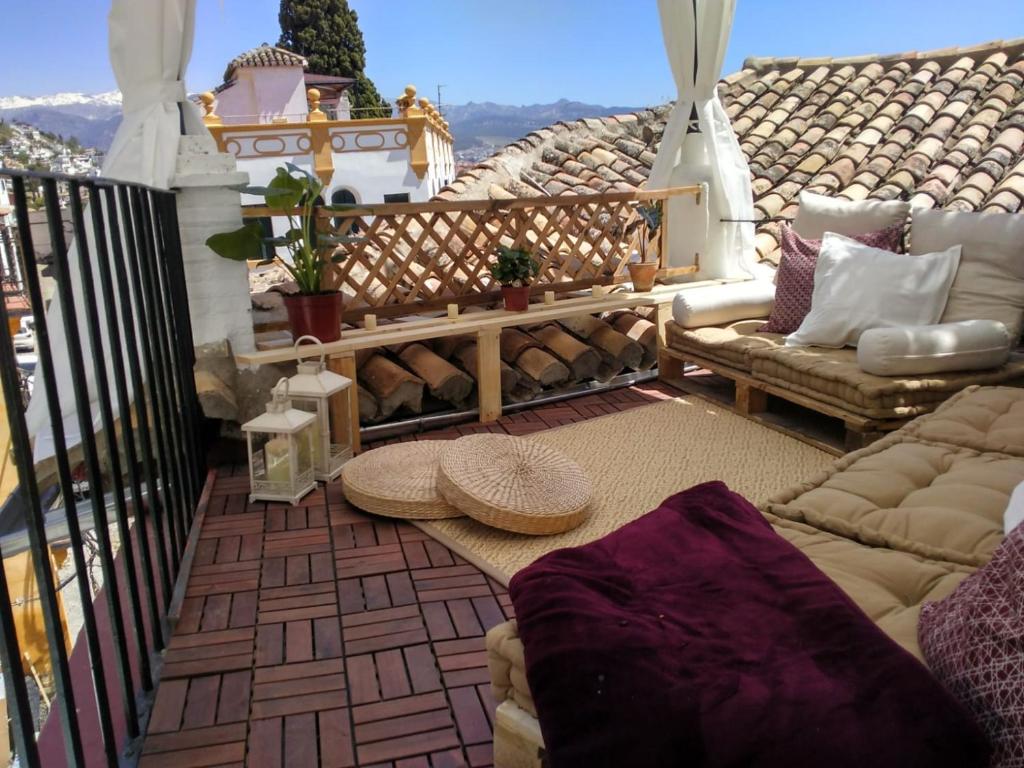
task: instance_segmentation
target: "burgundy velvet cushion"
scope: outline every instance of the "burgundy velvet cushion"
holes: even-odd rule
[[[982,768],[989,752],[983,735],[963,708],[921,663],[890,639],[801,552],[777,534],[754,506],[719,482],[702,484],[668,499],[656,510],[591,544],[550,553],[514,576],[509,587],[525,652],[527,677],[536,705],[551,767],[740,768]]]
[[[962,582],[954,592],[942,601],[926,604],[922,610],[918,628],[920,644],[929,664],[939,679],[971,710],[991,741],[994,749],[992,768],[1024,768],[1024,526],[1017,526],[1007,537],[986,566]]]
[[[781,232],[781,244],[782,254],[776,277],[775,303],[768,322],[760,328],[760,332],[786,334],[795,332],[811,309],[815,269],[822,242],[818,239],[810,239],[800,236],[789,225],[783,225]],[[895,225],[886,229],[850,237],[866,245],[891,251],[899,249],[902,233],[902,225]]]

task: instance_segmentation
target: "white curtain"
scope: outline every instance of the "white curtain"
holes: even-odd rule
[[[737,278],[754,276],[759,272],[754,242],[753,205],[749,169],[716,90],[729,38],[736,0],[658,0],[664,42],[678,91],[677,100],[668,120],[647,186],[651,189],[668,187],[683,181],[707,181],[710,188],[706,220],[707,232],[693,232],[693,250],[700,250],[701,276]],[[697,118],[695,126],[690,120],[694,110]]]
[[[206,132],[197,108],[187,100],[183,79],[192,50],[196,0],[113,0],[108,18],[110,61],[123,97],[123,117],[101,170],[104,177],[167,189],[174,174],[182,123],[189,134]],[[35,440],[34,450],[36,462],[54,455],[54,440],[41,376],[53,376],[57,387],[67,447],[81,443],[81,433],[71,381],[68,348],[63,326],[63,308],[55,295],[45,316],[54,358],[53,370],[39,371],[26,415],[30,433]],[[100,429],[100,416],[86,322],[76,244],[71,243],[68,256],[80,335],[72,342],[82,350],[90,393],[93,430]],[[86,211],[89,252],[93,267],[94,285],[100,285],[96,262],[97,254]],[[125,372],[110,370],[108,352],[108,378],[126,376]],[[101,337],[109,337],[105,319],[101,312]]]

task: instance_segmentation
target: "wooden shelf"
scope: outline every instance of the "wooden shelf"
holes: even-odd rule
[[[510,312],[502,309],[460,314],[456,320],[446,317],[418,319],[394,323],[371,330],[357,329],[345,331],[343,338],[323,345],[330,369],[351,379],[356,387],[358,373],[355,353],[360,350],[466,334],[476,334],[479,378],[477,382],[480,422],[493,422],[502,415],[502,403],[500,385],[500,337],[502,329],[544,323],[576,316],[651,305],[658,307],[657,323],[661,334],[675,295],[681,291],[735,281],[731,280],[710,280],[674,285],[660,285],[648,292],[613,292],[597,297],[590,295],[556,300],[553,304],[531,304],[526,312]],[[280,363],[319,355],[321,350],[313,345],[304,345],[296,349],[289,345],[247,353],[236,353],[235,358],[238,365],[258,365]],[[350,430],[353,449],[359,451],[358,398],[355,393],[351,399],[352,411],[348,420],[337,418],[333,419],[335,430]]]

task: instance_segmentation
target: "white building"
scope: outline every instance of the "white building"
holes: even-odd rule
[[[221,150],[235,156],[239,170],[249,173],[252,185],[265,185],[286,161],[313,172],[325,183],[324,202],[347,203],[424,202],[432,197],[455,176],[452,136],[447,124],[427,99],[416,99],[416,89],[410,85],[398,100],[398,115],[390,118],[342,119],[349,111],[344,90],[351,84],[350,80],[306,73],[307,60],[289,51],[264,44],[237,57],[227,66],[224,85],[200,98],[207,112],[205,120]]]
[[[15,249],[11,232],[14,225],[14,211],[8,188],[9,180],[5,178],[0,178],[0,282],[21,284],[21,274],[20,263]]]

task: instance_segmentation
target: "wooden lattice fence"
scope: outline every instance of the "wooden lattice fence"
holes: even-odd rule
[[[353,320],[370,311],[382,317],[441,308],[448,303],[470,304],[494,301],[499,295],[488,269],[498,245],[530,248],[542,267],[535,290],[567,291],[626,281],[630,256],[638,247],[640,217],[636,205],[681,195],[699,195],[699,186],[661,190],[500,200],[436,201],[421,203],[369,205],[340,212],[320,210],[320,228],[360,235],[361,243],[342,246],[348,257],[334,268],[327,282],[346,295],[346,319]],[[664,225],[650,255],[661,260],[668,228]],[[268,216],[266,208],[246,208],[245,216]]]

